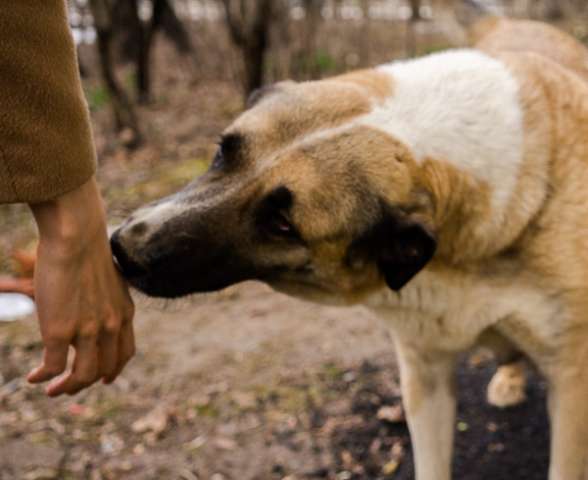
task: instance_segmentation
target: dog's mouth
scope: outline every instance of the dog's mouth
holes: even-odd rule
[[[169,298],[173,299],[197,293],[204,293],[218,291],[236,283],[257,278],[255,269],[249,264],[227,254],[226,249],[221,248],[204,256],[199,260],[194,256],[183,256],[173,255],[168,252],[161,252],[145,257],[145,261],[138,261],[113,237],[111,243],[116,266],[132,287],[151,297]]]

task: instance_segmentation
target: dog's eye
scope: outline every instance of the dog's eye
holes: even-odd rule
[[[221,147],[219,147],[215,154],[211,164],[210,163],[210,168],[214,170],[217,170],[223,166],[223,151]]]
[[[223,166],[224,156],[222,151],[222,147],[219,146],[219,147],[216,152],[211,165],[211,169],[219,169]]]
[[[293,200],[293,194],[286,186],[279,186],[272,191],[265,197],[256,213],[256,222],[259,229],[266,236],[273,238],[296,240],[301,241],[302,239],[298,231],[289,218],[287,213],[291,211]]]
[[[271,234],[277,236],[288,237],[292,237],[296,236],[296,231],[292,225],[284,215],[279,212],[274,212],[266,219],[265,226],[266,230]]]

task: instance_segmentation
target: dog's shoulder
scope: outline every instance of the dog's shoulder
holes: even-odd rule
[[[523,140],[523,115],[518,99],[518,84],[508,69],[499,61],[481,52],[474,50],[452,50],[418,59],[386,65],[379,68],[391,77],[394,85],[393,93],[386,102],[374,109],[363,121],[371,126],[382,129],[408,146],[418,162],[430,158],[442,159],[458,169],[469,173],[492,186],[495,207],[502,209],[512,190],[522,158]]]

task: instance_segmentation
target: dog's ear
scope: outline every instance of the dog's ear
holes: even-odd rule
[[[383,217],[355,242],[351,250],[353,256],[359,254],[375,262],[387,284],[393,291],[398,291],[408,283],[417,273],[421,271],[432,258],[435,252],[437,243],[433,233],[421,221],[413,219],[407,216],[386,212]]]
[[[292,81],[287,80],[260,87],[252,91],[249,95],[246,102],[246,109],[251,108],[261,101],[260,100],[269,95],[278,91],[288,85],[295,83]]]
[[[412,279],[417,273],[421,271],[432,258],[436,249],[436,240],[429,230],[418,222],[408,222],[394,225],[392,229],[388,229],[388,241],[380,247],[377,259],[378,268],[384,277],[388,286],[394,291],[398,291]]]

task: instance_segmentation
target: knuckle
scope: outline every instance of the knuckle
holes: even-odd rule
[[[85,388],[93,383],[96,379],[96,375],[91,372],[87,372],[89,373],[82,373],[76,376],[74,382],[73,387],[81,389]]]
[[[98,375],[98,368],[95,364],[91,367],[86,369],[81,369],[75,372],[72,379],[75,384],[82,385],[84,387],[94,382]]]
[[[106,321],[104,325],[104,330],[107,334],[112,335],[116,335],[119,333],[120,329],[120,323],[119,319],[115,317],[112,317]]]
[[[83,339],[92,339],[97,337],[98,335],[98,329],[97,325],[93,322],[91,324],[85,325],[80,329],[79,333],[79,337]]]
[[[66,367],[55,364],[49,364],[44,366],[44,374],[48,376],[53,377],[60,375],[66,369],[64,368]]]

